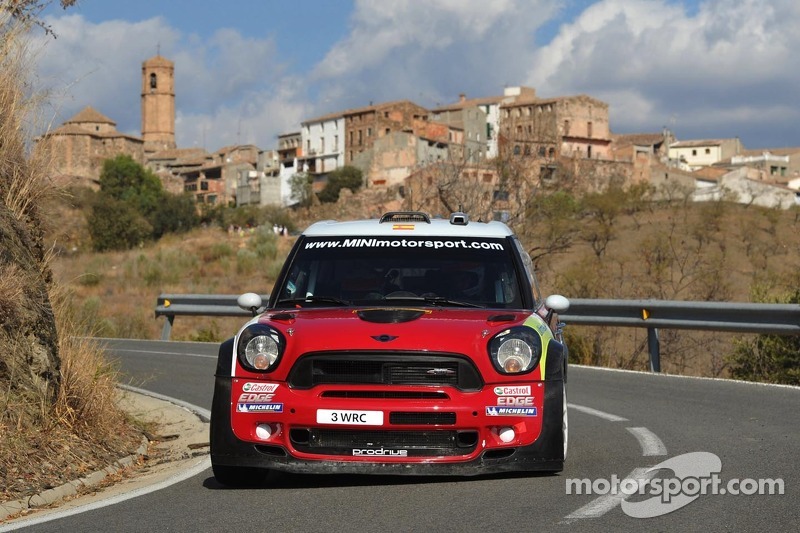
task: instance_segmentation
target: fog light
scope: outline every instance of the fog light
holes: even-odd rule
[[[270,360],[268,356],[263,354],[259,354],[254,357],[253,364],[254,367],[259,370],[264,370],[268,368],[270,363]]]
[[[498,436],[503,443],[507,443],[511,442],[515,439],[516,435],[514,429],[510,427],[503,427],[498,430]]]
[[[262,440],[268,440],[271,436],[273,432],[271,425],[262,423],[257,425],[255,433],[256,433],[256,437]]]

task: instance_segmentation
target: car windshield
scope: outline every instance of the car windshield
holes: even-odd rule
[[[361,237],[357,238],[307,237],[300,242],[287,276],[278,288],[276,307],[358,305],[406,305],[504,308],[522,308],[523,300],[520,291],[520,281],[512,254],[512,244],[507,239],[422,237]]]

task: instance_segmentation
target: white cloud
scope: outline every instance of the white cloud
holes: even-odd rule
[[[681,6],[662,0],[604,0],[589,7],[571,23],[564,25],[551,43],[536,52],[534,65],[526,79],[539,89],[539,93],[553,95],[586,92],[606,101],[611,105],[613,131],[657,131],[663,125],[673,124],[679,137],[746,136],[746,146],[783,145],[780,135],[785,135],[786,124],[775,123],[775,135],[770,135],[766,125],[750,136],[747,131],[754,123],[774,120],[773,109],[782,108],[788,113],[784,121],[799,114],[795,102],[800,76],[792,52],[800,47],[800,35],[794,30],[800,9],[794,0],[709,0],[699,5],[696,13],[687,13]],[[800,143],[800,138],[793,138],[788,143]]]
[[[55,126],[61,123],[89,104],[116,122],[119,131],[140,136],[141,63],[146,59],[159,53],[175,62],[176,104],[176,140],[180,146],[207,146],[211,151],[240,140],[266,148],[274,148],[276,135],[284,128],[295,129],[307,107],[303,85],[285,74],[272,39],[247,39],[234,29],[220,29],[209,36],[187,35],[169,25],[160,17],[133,23],[119,20],[91,24],[78,14],[49,19],[58,39],[39,36],[36,44],[40,49],[37,65],[39,84],[50,91]]]
[[[466,91],[477,97],[501,93],[504,84],[517,85],[530,64],[533,38],[536,30],[553,16],[558,6],[554,0],[492,0],[477,2],[450,0],[433,2],[361,0],[356,2],[349,35],[333,47],[313,71],[312,79],[321,83],[328,97],[338,102],[342,95],[349,96],[351,105],[364,105],[369,102],[406,98],[427,106],[454,101],[459,93]]]
[[[271,38],[251,38],[232,28],[201,35],[178,29],[159,17],[138,22],[110,21],[92,25],[78,14],[49,19],[59,39],[45,38],[37,72],[42,85],[53,88],[57,125],[89,104],[116,121],[121,132],[140,134],[140,62],[156,54],[156,46],[176,64],[176,133],[179,146],[204,145],[211,150],[240,141],[274,149],[277,134],[299,129],[301,120],[370,103],[406,98],[427,107],[455,101],[460,92],[472,97],[502,94],[503,85],[532,85],[542,97],[584,93],[609,102],[612,131],[658,131],[663,125],[673,127],[679,138],[741,136],[747,147],[799,145],[797,91],[800,75],[794,50],[800,49],[800,35],[794,26],[800,18],[800,4],[794,0],[697,0],[690,11],[680,0],[599,0],[577,13],[574,0],[438,0],[432,3],[415,0],[355,0],[346,36],[332,47],[317,65],[290,73]],[[552,39],[537,48],[556,20],[563,20]]]

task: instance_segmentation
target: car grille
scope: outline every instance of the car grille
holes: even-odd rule
[[[448,400],[450,397],[447,393],[439,391],[386,391],[354,390],[328,390],[319,395],[323,398],[369,399],[416,400]]]
[[[288,375],[289,385],[294,388],[305,389],[324,384],[405,385],[451,386],[464,391],[477,391],[484,385],[477,369],[467,357],[455,354],[363,352],[318,352],[305,355],[298,359]]]
[[[456,414],[453,412],[391,412],[389,416],[389,423],[393,425],[454,425],[456,422]]]
[[[478,438],[478,432],[473,430],[465,431],[437,430],[424,431],[350,430],[293,428],[290,432],[291,443],[298,451],[315,454],[352,456],[356,455],[381,457],[425,457],[467,455],[476,449]],[[379,453],[373,453],[382,450],[386,451]],[[358,455],[355,450],[361,451]]]

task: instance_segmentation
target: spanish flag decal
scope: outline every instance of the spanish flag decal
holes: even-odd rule
[[[415,225],[413,224],[393,224],[392,229],[395,230],[413,230],[415,229]]]

